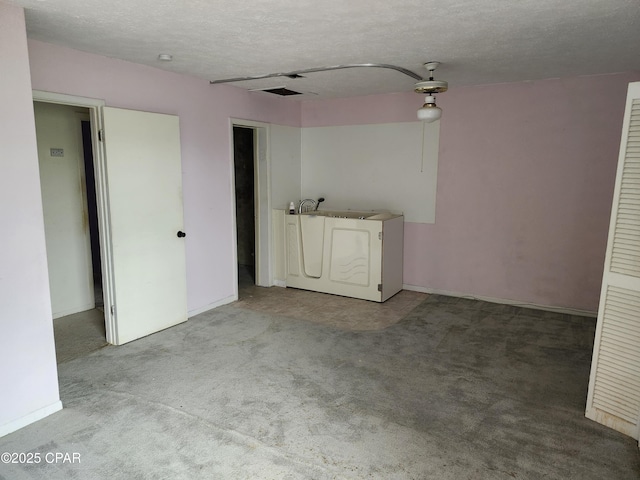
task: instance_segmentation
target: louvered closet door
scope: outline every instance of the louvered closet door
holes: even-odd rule
[[[640,187],[640,82],[629,85],[620,152],[603,279],[586,411],[587,417],[637,439],[640,435]]]

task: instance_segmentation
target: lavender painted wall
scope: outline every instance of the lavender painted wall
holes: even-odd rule
[[[441,130],[435,224],[405,224],[404,283],[425,289],[590,311],[597,311],[627,83],[640,79],[640,74],[618,74],[476,87],[454,88],[438,97],[438,104],[444,108]],[[303,126],[341,125],[411,120],[423,100],[415,93],[306,102],[302,106]]]
[[[405,284],[429,289],[595,311],[597,305],[626,84],[639,75],[624,74],[452,89],[438,99],[445,112],[442,118],[436,225],[406,224]],[[303,102],[301,109],[293,102],[222,85],[213,87],[206,81],[33,41],[29,42],[33,85],[37,89],[105,99],[108,105],[177,114],[181,117],[185,208],[185,226],[190,232],[187,243],[189,310],[200,309],[232,295],[232,223],[229,148],[229,116],[293,126],[342,125],[410,121],[423,98],[413,93]]]
[[[233,222],[231,178],[230,117],[293,126],[300,126],[300,107],[296,102],[226,85],[210,86],[207,80],[189,77],[149,67],[72,50],[41,42],[29,40],[29,49],[33,89],[103,99],[109,106],[180,115],[183,174],[183,188],[186,238],[188,311],[200,311],[231,296],[234,291],[233,272],[236,267],[233,256]]]
[[[0,120],[0,143],[2,150],[0,157],[0,222],[3,226],[0,246],[0,436],[46,415],[60,408],[47,268],[47,263],[33,110],[23,9],[0,3]]]

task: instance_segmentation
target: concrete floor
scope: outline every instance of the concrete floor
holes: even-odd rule
[[[79,453],[80,463],[44,463],[21,466],[0,464],[0,479],[329,479],[640,479],[640,457],[636,441],[583,418],[594,328],[593,319],[441,296],[400,297],[399,308],[387,314],[401,318],[385,323],[370,312],[389,307],[362,301],[288,289],[243,287],[240,301],[202,314],[181,325],[120,347],[107,347],[59,364],[61,395],[65,410],[0,439],[0,452]],[[337,302],[341,307],[324,322],[318,306],[325,305],[329,311]]]

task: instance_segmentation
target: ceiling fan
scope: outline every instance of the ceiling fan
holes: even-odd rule
[[[443,93],[448,90],[448,84],[446,81],[434,80],[433,73],[440,64],[440,62],[426,62],[424,66],[429,72],[429,79],[421,81],[416,83],[414,90],[416,93],[427,94],[425,98],[425,104],[417,112],[418,119],[430,123],[441,118],[442,113],[442,109],[436,106],[434,93]]]

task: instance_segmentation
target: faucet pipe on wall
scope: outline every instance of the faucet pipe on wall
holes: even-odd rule
[[[299,202],[298,209],[298,214],[309,211],[317,211],[319,204],[325,200],[324,197],[321,197],[316,200],[311,199],[307,198]]]
[[[298,214],[311,210],[315,210],[317,204],[315,200],[307,198],[308,199],[301,200],[299,203],[297,211]]]

